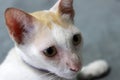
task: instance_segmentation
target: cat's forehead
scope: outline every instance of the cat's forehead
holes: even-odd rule
[[[56,37],[56,40],[60,40],[60,43],[62,39],[63,41],[65,38],[68,42],[69,38],[70,40],[72,36],[76,34],[80,34],[80,32],[77,27],[76,27],[73,25],[66,26],[69,28],[58,27],[60,26],[55,24],[54,23],[53,31],[52,29],[52,33],[55,39]]]
[[[68,46],[70,43],[69,43],[71,40],[73,36],[73,35],[78,34],[80,34],[80,32],[78,28],[73,25],[70,25],[66,27],[68,28],[60,27],[62,25],[60,25],[53,23],[52,24],[52,29],[46,28],[47,27],[43,28],[43,30],[38,32],[35,39],[35,44],[41,48],[41,50],[42,50],[50,46],[57,45],[64,47]]]
[[[59,27],[64,27],[65,28],[71,23],[68,23],[63,19],[60,17],[59,13],[46,10],[44,11],[39,11],[31,13],[31,15],[35,17],[43,26],[47,27],[52,28],[53,24],[53,23],[59,25]]]
[[[71,35],[76,33],[80,33],[79,29],[76,27],[75,27],[73,23],[65,20],[60,17],[62,16],[58,15],[60,14],[56,12],[52,12],[48,10],[43,10],[45,11],[39,11],[31,13],[31,15],[35,17],[42,25],[43,27],[44,25],[43,29],[44,28],[44,30],[42,30],[42,32],[47,31],[47,33],[45,33],[46,35],[48,33],[49,35],[52,31],[53,34],[61,34],[62,36],[66,34],[67,34]],[[41,25],[37,25],[40,26],[41,26]]]
[[[46,27],[42,33],[40,32],[38,33],[35,39],[35,43],[34,41],[35,44],[41,51],[51,46],[58,46],[63,49],[63,48],[66,49],[70,47],[71,43],[71,41],[74,35],[76,34],[80,34],[80,31],[75,27],[71,25],[72,26],[68,26],[70,27],[68,28],[59,27],[59,25],[53,24],[53,26],[52,30],[47,28]]]
[[[80,31],[74,26],[75,25],[71,23],[66,21],[63,19],[62,20],[61,16],[56,12],[57,13],[49,11],[45,10],[46,11],[40,11],[32,13],[30,14],[33,16],[43,25],[41,26],[44,26],[40,32],[38,29],[37,38],[36,36],[36,41],[37,45],[40,44],[44,44],[41,46],[45,45],[47,46],[54,45],[55,43],[59,44],[57,43],[61,44],[66,45],[67,40],[69,42],[74,34],[80,33]],[[47,28],[48,27],[50,28]]]

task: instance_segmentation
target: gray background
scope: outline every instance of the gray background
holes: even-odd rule
[[[74,5],[76,13],[75,21],[75,25],[78,26],[83,35],[84,39],[83,56],[84,65],[95,60],[99,59],[103,59],[107,60],[112,69],[111,73],[106,77],[99,80],[120,80],[120,61],[119,63],[120,57],[120,0],[74,0]],[[1,63],[12,46],[13,48],[13,43],[9,37],[7,30],[5,27],[4,16],[4,12],[7,7],[14,7],[19,8],[28,12],[31,12],[39,10],[48,9],[58,0],[0,0],[0,61]]]

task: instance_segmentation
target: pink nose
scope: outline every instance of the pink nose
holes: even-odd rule
[[[81,68],[70,68],[71,71],[78,72],[80,69]]]
[[[71,71],[77,72],[81,69],[81,65],[79,64],[74,65],[76,64],[72,65],[74,64],[68,64],[67,62],[67,65]]]

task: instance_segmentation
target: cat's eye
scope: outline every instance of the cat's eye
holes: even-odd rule
[[[48,57],[52,57],[56,55],[57,53],[57,51],[55,47],[53,46],[52,46],[48,48],[43,51],[44,55]]]
[[[81,43],[81,35],[79,34],[75,34],[72,39],[72,41],[73,45],[77,46],[78,45]]]

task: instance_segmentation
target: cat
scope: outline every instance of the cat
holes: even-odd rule
[[[78,29],[74,24],[74,14],[75,14],[73,6],[73,0],[58,0],[56,4],[51,8],[48,10],[39,11],[31,13],[28,13],[16,8],[10,8],[6,9],[5,14],[5,23],[6,21],[7,28],[12,39],[15,43],[15,47],[12,48],[9,52],[6,58],[0,66],[0,80],[73,80],[75,79],[77,75],[81,76],[87,79],[94,77],[97,77],[105,73],[109,68],[109,67],[106,61],[102,60],[98,60],[84,67],[82,67],[81,53],[81,49],[83,44],[83,40],[81,32]]]

